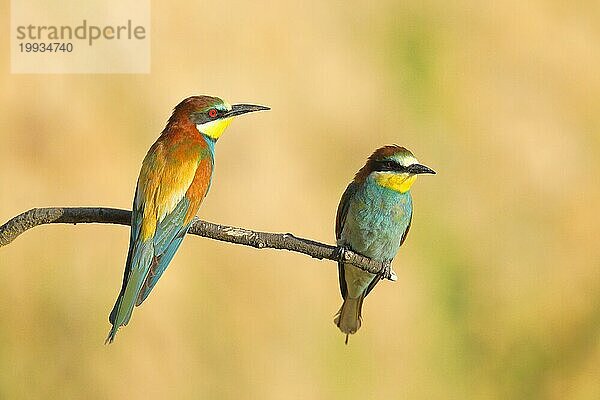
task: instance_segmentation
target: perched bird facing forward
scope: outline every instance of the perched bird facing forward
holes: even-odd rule
[[[336,222],[336,234],[337,244],[375,260],[383,262],[389,266],[407,236],[412,218],[412,201],[410,189],[419,174],[436,174],[433,170],[419,163],[410,151],[403,147],[393,145],[377,149],[368,159],[366,163],[358,172],[343,194],[337,211]],[[363,300],[382,277],[362,270],[350,264],[346,264],[338,263],[340,289],[344,302],[333,321],[346,336],[346,344],[349,334],[353,334],[361,327],[361,311]]]
[[[129,248],[121,290],[109,318],[112,327],[105,341],[112,342],[119,328],[129,322],[134,306],[138,306],[146,299],[175,254],[210,187],[214,164],[214,145],[234,117],[250,112],[270,109],[264,106],[244,104],[231,105],[219,98],[207,96],[193,96],[184,100],[176,106],[160,136],[147,153],[142,165],[134,197]]]

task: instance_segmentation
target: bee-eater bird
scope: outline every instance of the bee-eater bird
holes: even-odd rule
[[[207,96],[193,96],[184,100],[176,106],[164,129],[145,157],[143,161],[134,196],[129,247],[121,290],[109,318],[112,327],[106,340],[109,344],[113,341],[119,328],[129,322],[134,306],[139,306],[147,297],[169,264],[180,245],[210,186],[214,167],[214,148],[216,142],[234,117],[251,112],[270,109],[264,106],[245,104],[231,105],[219,98]]]
[[[393,145],[377,149],[368,159],[366,163],[358,172],[343,194],[336,214],[336,237],[338,246],[349,249],[370,258],[384,263],[388,267],[406,238],[411,224],[412,216],[412,201],[410,189],[419,174],[436,174],[433,170],[419,163],[410,151],[403,147]],[[346,345],[350,334],[354,334],[361,326],[361,311],[363,300],[382,277],[362,270],[353,265],[340,262],[338,266],[340,287],[343,303],[333,321],[346,336]]]

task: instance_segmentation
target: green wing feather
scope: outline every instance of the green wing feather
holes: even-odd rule
[[[348,212],[350,203],[350,199],[356,191],[357,184],[353,180],[347,187],[342,196],[337,210],[336,219],[336,238],[339,242],[341,236]],[[344,265],[342,262],[338,262],[338,272],[340,291],[343,299],[345,299],[347,294]]]
[[[173,257],[192,221],[185,221],[191,202],[185,195],[193,183],[196,170],[201,159],[200,147],[191,145],[182,153],[177,145],[164,144],[160,138],[149,151],[142,166],[133,206],[130,242],[121,291],[109,317],[109,321],[113,325],[106,342],[112,342],[119,327],[128,324],[135,305],[139,305],[148,295]],[[161,210],[170,206],[167,204],[173,204],[173,208],[163,216],[159,217]],[[202,200],[193,202],[196,210]],[[185,154],[184,160],[180,155]]]

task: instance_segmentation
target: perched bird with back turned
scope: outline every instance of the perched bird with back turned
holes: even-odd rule
[[[338,246],[349,249],[372,259],[385,263],[388,267],[406,238],[411,224],[412,216],[412,201],[410,190],[418,174],[436,174],[433,170],[420,164],[410,151],[403,147],[393,145],[377,149],[368,159],[366,163],[358,172],[343,194],[337,211],[336,222],[336,237]],[[354,334],[361,326],[361,310],[364,299],[382,277],[362,270],[352,265],[339,262],[338,266],[340,287],[343,303],[335,318],[334,322],[345,335],[347,344],[349,334]]]
[[[106,340],[109,344],[113,341],[120,326],[126,325],[130,320],[134,306],[138,306],[146,299],[174,256],[210,187],[214,168],[214,150],[216,142],[234,117],[247,113],[270,109],[264,106],[245,104],[231,105],[217,97],[203,96],[193,96],[184,100],[177,105],[158,139],[151,147],[143,161],[134,196],[129,247],[121,290],[109,318],[112,327]]]

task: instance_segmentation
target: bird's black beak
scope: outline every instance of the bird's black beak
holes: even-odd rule
[[[419,174],[435,174],[437,173],[425,165],[417,164],[413,164],[408,167],[408,171],[409,173],[414,175]]]
[[[263,106],[259,105],[245,104],[234,104],[231,110],[223,114],[222,118],[228,118],[240,115],[251,112],[267,110],[270,110],[270,107]]]

